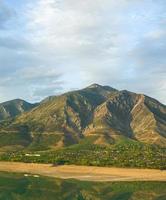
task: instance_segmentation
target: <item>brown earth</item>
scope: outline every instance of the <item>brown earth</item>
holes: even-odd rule
[[[6,162],[0,162],[0,171],[24,173],[25,176],[32,175],[39,175],[53,177],[65,179],[73,178],[74,179],[90,181],[166,181],[166,171],[157,170],[153,169],[140,169],[118,168],[99,167],[85,166],[77,166],[71,165],[57,166],[53,166],[50,164],[38,164],[26,163]]]

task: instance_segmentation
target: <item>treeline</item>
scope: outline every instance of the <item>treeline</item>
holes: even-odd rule
[[[0,156],[0,160],[9,161],[31,162],[36,163],[51,163],[55,165],[73,164],[77,165],[100,166],[107,166],[126,167],[147,168],[166,169],[166,148],[161,148],[154,146],[138,144],[130,143],[132,144],[121,144],[113,145],[109,147],[104,147],[96,145],[87,145],[85,146],[77,145],[59,150],[53,151],[38,152],[36,157],[36,152],[30,152],[29,154],[26,152],[10,153],[4,154]]]

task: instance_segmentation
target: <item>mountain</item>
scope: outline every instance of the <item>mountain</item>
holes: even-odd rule
[[[11,123],[6,121],[0,124],[0,140],[2,141],[7,137],[3,145],[19,145],[28,146],[29,148],[40,149],[48,148],[55,149],[80,143],[82,140],[91,139],[92,144],[107,146],[115,143],[123,138],[147,144],[154,144],[162,147],[166,147],[166,106],[154,99],[142,94],[138,94],[124,90],[120,91],[117,90],[108,86],[102,86],[97,84],[93,84],[88,87],[81,90],[66,93],[62,95],[49,98],[43,101],[36,107],[32,109],[34,105],[29,104],[21,100],[17,100],[1,104],[8,110],[12,110],[10,116],[14,116],[18,113],[23,113],[15,118]],[[14,105],[11,109],[6,105]],[[31,109],[28,113],[23,111]],[[13,137],[13,141],[9,139]]]
[[[31,104],[23,100],[19,99],[15,99],[15,100],[8,101],[3,103],[0,103],[0,120],[4,120],[9,118],[14,117],[26,111],[28,111],[35,107],[38,104]]]

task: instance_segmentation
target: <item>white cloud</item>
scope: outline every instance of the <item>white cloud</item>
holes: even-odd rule
[[[10,84],[8,80],[12,79],[12,84],[16,86],[19,91],[15,94],[19,95],[28,99],[40,99],[55,92],[54,87],[58,87],[58,91],[78,87],[82,87],[93,82],[97,82],[101,84],[108,84],[118,88],[131,90],[148,94],[164,102],[165,100],[165,81],[164,77],[165,71],[165,55],[166,51],[165,38],[165,14],[166,6],[164,0],[155,1],[151,0],[146,1],[132,0],[120,0],[116,1],[112,0],[69,0],[65,1],[59,0],[29,0],[17,14],[18,18],[12,20],[16,27],[11,27],[6,33],[6,39],[0,35],[0,70],[2,75],[1,84],[10,92]],[[22,83],[26,84],[27,91],[32,91],[26,94],[21,86],[17,86]]]

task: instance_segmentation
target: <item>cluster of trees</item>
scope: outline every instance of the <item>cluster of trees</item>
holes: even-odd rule
[[[56,165],[71,164],[81,165],[100,166],[107,166],[128,167],[149,168],[166,169],[166,149],[148,145],[134,144],[121,144],[113,145],[109,147],[104,147],[96,145],[88,145],[83,147],[78,145],[74,147],[70,147],[55,151],[49,151],[41,152],[39,157],[33,156],[27,157],[25,152],[14,153],[10,153],[6,154],[0,156],[0,160],[20,161],[24,162],[45,163],[52,163]]]

